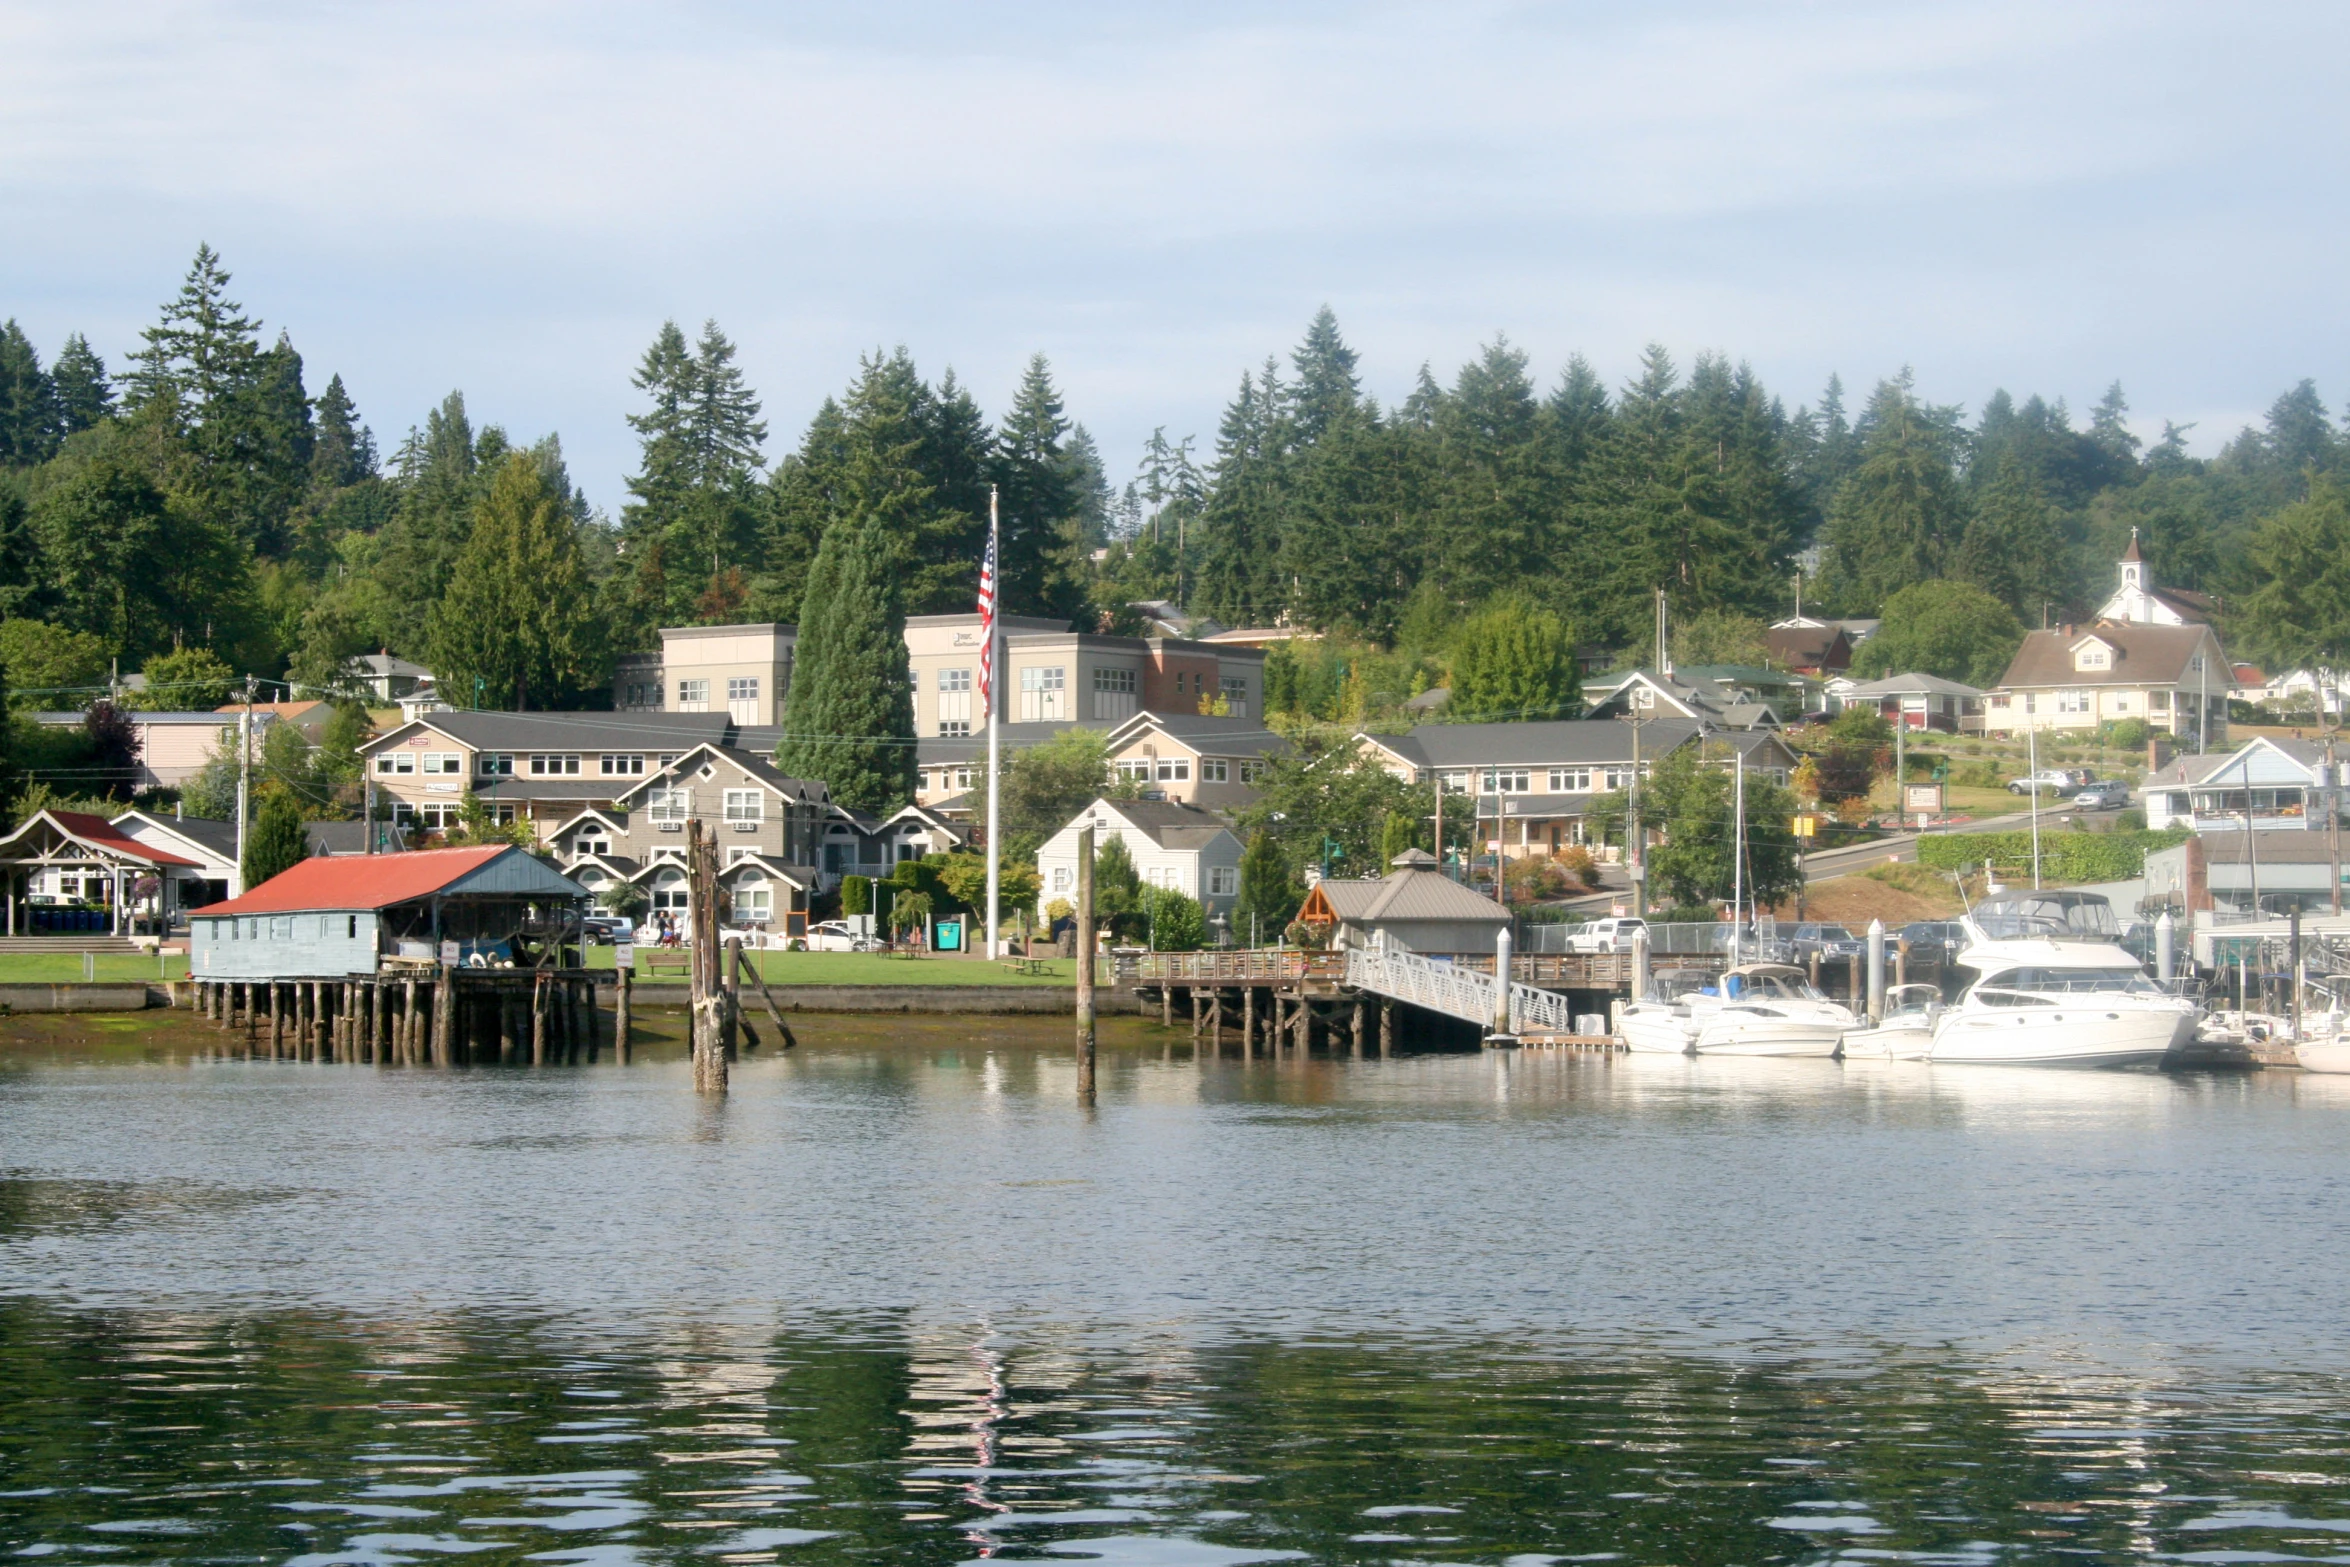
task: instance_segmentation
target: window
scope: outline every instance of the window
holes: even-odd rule
[[[972,689],[972,671],[968,668],[946,668],[938,671],[937,689],[942,694],[968,694]]]
[[[2089,710],[2089,693],[2079,690],[2066,690],[2057,693],[2057,709],[2058,714],[2086,714]]]
[[[633,681],[626,684],[623,705],[632,708],[645,708],[659,710],[662,704],[663,688],[660,682]]]
[[[529,772],[535,776],[577,776],[581,770],[581,759],[578,754],[566,753],[562,754],[532,754],[529,759]]]
[[[670,846],[657,846],[650,851],[649,858],[651,862],[673,861],[682,863],[686,853],[684,847]]]
[[[477,754],[476,763],[477,774],[484,777],[498,777],[511,776],[514,771],[514,756],[509,753],[484,753]]]
[[[730,847],[726,854],[726,862],[729,867],[758,856],[761,851],[755,847]]]
[[[1074,868],[1070,866],[1058,866],[1052,867],[1050,890],[1057,894],[1066,894],[1072,890],[1074,881]]]
[[[1247,683],[1244,677],[1224,676],[1220,682],[1220,694],[1228,707],[1230,716],[1247,717]]]
[[[1445,771],[1439,775],[1442,788],[1448,792],[1467,794],[1471,785],[1471,773],[1461,770]]]
[[[2159,712],[2167,712],[2171,705],[2171,692],[2158,690],[2149,694],[2149,705],[2150,711]]]
[[[452,829],[458,824],[459,808],[456,804],[445,802],[428,802],[416,807],[416,818],[427,830],[442,831]]]
[[[1188,759],[1160,759],[1156,765],[1156,777],[1158,781],[1188,781],[1190,777],[1190,764]]]
[[[643,774],[645,759],[643,754],[604,754],[599,757],[599,771],[602,776],[638,776]]]
[[[1151,781],[1154,769],[1152,761],[1148,759],[1122,760],[1115,764],[1119,775],[1139,781]]]
[[[1210,896],[1235,896],[1238,889],[1238,872],[1236,867],[1224,866],[1210,867],[1208,874],[1208,891]]]
[[[683,679],[678,682],[678,703],[680,711],[695,712],[706,711],[709,700],[711,682],[706,678],[696,679]]]
[[[1489,769],[1484,772],[1481,788],[1486,792],[1523,793],[1530,791],[1530,772],[1525,769]]]
[[[1993,709],[2006,710],[2010,704],[2010,697],[2001,693],[1990,697],[1990,705]]]
[[[277,941],[291,941],[294,935],[294,919],[290,916],[272,916],[271,921],[271,939]]]
[[[611,853],[610,840],[599,832],[583,833],[573,841],[573,853],[582,856],[605,856]]]
[[[376,762],[376,770],[380,775],[411,774],[415,773],[416,753],[403,751],[379,756]]]
[[[678,826],[692,815],[692,790],[684,788],[663,788],[651,789],[648,800],[648,818],[657,825]]]
[[[462,757],[460,753],[423,752],[421,771],[426,774],[443,775],[459,775],[462,771]]]
[[[1552,768],[1548,776],[1548,791],[1554,794],[1582,794],[1591,792],[1592,782],[1592,768]]]
[[[728,701],[756,700],[759,694],[760,680],[756,677],[728,677]]]
[[[973,785],[973,769],[967,766],[954,768],[941,768],[937,770],[937,790],[969,791]]]
[[[1065,667],[1030,667],[1020,670],[1021,721],[1029,722],[1065,720],[1069,716],[1066,697]]]
[[[2110,650],[2101,644],[2093,644],[2081,648],[2076,655],[2076,670],[2102,670],[2110,667]]]
[[[1239,781],[1245,785],[1253,785],[1260,781],[1264,775],[1267,764],[1262,761],[1244,761],[1239,764]]]
[[[1098,721],[1115,721],[1130,717],[1137,709],[1137,676],[1135,670],[1116,668],[1097,668],[1092,671],[1093,699],[1093,718]]]
[[[1630,787],[1633,776],[1633,769],[1629,764],[1603,768],[1601,777],[1602,787],[1608,791],[1624,790]],[[1641,770],[1644,776],[1648,770],[1645,764]]]
[[[733,898],[733,914],[737,923],[766,922],[772,915],[772,888],[765,883],[737,885]]]
[[[497,803],[489,807],[492,819],[496,825],[509,826],[517,820],[517,807],[512,803]]]
[[[763,819],[763,790],[752,789],[727,789],[723,791],[722,809],[723,819],[730,824],[757,826]]]
[[[968,737],[972,732],[972,724],[968,718],[942,718],[937,722],[937,734],[941,737]]]
[[[1223,783],[1229,781],[1229,763],[1227,759],[1203,758],[1200,763],[1200,777],[1202,782]]]

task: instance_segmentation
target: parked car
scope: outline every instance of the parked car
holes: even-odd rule
[[[875,952],[884,950],[884,944],[872,936],[861,934],[844,921],[835,920],[822,922],[809,927],[805,938],[807,950],[815,952]]]
[[[2045,792],[2071,795],[2093,781],[2085,771],[2059,768],[2048,768],[2010,781],[2006,787],[2012,794],[2023,795]]]
[[[1823,961],[1866,954],[1866,941],[1842,925],[1819,922],[1804,922],[1781,927],[1781,938],[1788,944],[1793,962],[1806,963],[1815,952]]]
[[[1646,929],[1646,920],[1636,917],[1607,917],[1571,929],[1566,938],[1566,950],[1570,952],[1591,953],[1631,950],[1636,933]]]
[[[594,944],[613,944],[633,939],[634,929],[633,920],[628,917],[608,914],[589,914],[582,919],[582,934],[585,940]]]
[[[1964,925],[1957,921],[1919,921],[1905,925],[1899,932],[1900,944],[1912,961],[1926,961],[1947,966],[1969,939]]]
[[[2106,780],[2089,784],[2074,796],[2073,804],[2079,808],[2096,810],[2124,808],[2129,804],[2131,792],[2127,784],[2117,780]]]

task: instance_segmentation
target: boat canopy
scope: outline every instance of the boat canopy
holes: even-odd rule
[[[2013,889],[1996,893],[1975,904],[1969,918],[1988,939],[2043,938],[2110,942],[2119,938],[2121,929],[2108,898],[2101,894],[2071,890],[2035,890]]]

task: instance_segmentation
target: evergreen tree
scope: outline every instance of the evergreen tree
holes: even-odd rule
[[[134,658],[167,643],[175,609],[195,562],[183,547],[193,545],[189,529],[177,526],[162,492],[118,441],[100,447],[74,453],[42,470],[29,510],[30,532],[36,542],[44,579],[40,599],[52,606],[56,623],[101,637],[111,652]]]
[[[2269,661],[2272,669],[2316,668],[2332,672],[2337,679],[2350,670],[2350,488],[2332,476],[2317,475],[2307,499],[2271,517],[2255,534],[2250,551],[2261,582],[2235,618],[2249,650]]]
[[[1857,678],[1871,678],[1898,673],[1921,672],[1985,688],[1998,683],[2024,636],[2024,627],[2006,605],[1973,583],[1936,579],[1911,584],[1892,595],[1884,604],[1882,624],[1857,653],[1851,669]]]
[[[1030,358],[1012,407],[998,430],[994,471],[999,493],[1000,524],[999,579],[1005,612],[1072,618],[1081,604],[1080,499],[1065,442],[1070,430],[1046,360],[1040,353]],[[971,581],[976,577],[976,560],[966,570]]]
[[[372,433],[357,423],[357,411],[338,373],[333,376],[315,403],[315,431],[311,452],[309,481],[313,488],[330,491],[355,485],[374,476],[376,459]]]
[[[429,624],[429,642],[434,669],[449,697],[461,703],[478,691],[486,702],[524,710],[564,705],[607,684],[610,667],[565,488],[551,477],[545,457],[535,452],[511,452],[501,462],[477,511],[473,529]]]
[[[797,653],[776,764],[788,775],[825,782],[833,799],[843,805],[886,812],[912,799],[916,781],[912,688],[900,595],[901,557],[883,513],[863,509],[828,530],[810,571],[802,606]]]
[[[1241,625],[1274,623],[1285,613],[1287,595],[1277,569],[1281,557],[1280,464],[1272,443],[1274,417],[1253,377],[1244,375],[1237,393],[1220,420],[1212,486],[1201,511],[1199,535],[1192,538],[1179,529],[1175,543],[1175,596],[1192,608]]]
[[[25,467],[44,461],[54,450],[62,431],[62,417],[52,377],[43,371],[37,351],[16,322],[12,319],[0,324],[0,467]]]
[[[114,415],[114,392],[103,360],[91,350],[85,338],[79,333],[69,335],[49,373],[56,392],[64,433],[73,434],[93,427]]]
[[[394,645],[411,650],[425,645],[425,621],[446,590],[456,561],[470,539],[479,488],[476,442],[462,393],[454,390],[428,416],[423,431],[412,430],[395,458],[396,513],[383,541],[376,572],[395,614]]]
[[[1434,422],[1437,493],[1431,497],[1424,571],[1456,606],[1477,603],[1541,575],[1548,563],[1555,512],[1549,497],[1537,401],[1524,353],[1498,337],[1461,371]]]
[[[1294,443],[1308,447],[1319,441],[1334,424],[1356,411],[1361,401],[1356,352],[1343,341],[1334,313],[1326,304],[1317,311],[1291,361],[1297,377],[1289,387],[1288,414]]]
[[[2076,596],[2068,552],[2057,515],[2031,474],[2021,463],[2010,463],[1982,495],[1951,559],[1952,576],[1977,584],[2027,620],[2038,619],[2044,604],[2065,605]]]
[[[264,793],[250,825],[241,869],[244,888],[249,892],[308,857],[309,845],[302,810],[290,790],[272,789]]]
[[[1303,897],[1303,888],[1297,884],[1276,838],[1262,830],[1251,833],[1241,859],[1239,895],[1235,910],[1234,931],[1242,940],[1249,942],[1276,938],[1294,916]]]
[[[1840,485],[1831,504],[1827,532],[1827,573],[1832,591],[1855,610],[1872,608],[1910,583],[1937,576],[1957,542],[1964,514],[1952,461],[1958,444],[1955,410],[1928,406],[1915,397],[1913,376],[1907,370],[1879,385],[1859,429],[1861,457],[1850,477]]]
[[[759,486],[760,448],[767,434],[758,399],[743,381],[734,346],[713,320],[706,321],[697,344],[690,347],[675,321],[666,321],[632,379],[651,401],[647,412],[629,417],[641,440],[640,472],[628,482],[636,501],[622,512],[624,533],[640,554],[660,540],[668,596],[662,617],[703,620],[738,616],[748,589],[744,569],[762,556],[759,536],[767,502]]]
[[[1567,717],[1578,704],[1579,678],[1570,632],[1556,615],[1520,600],[1504,600],[1467,621],[1460,630],[1453,664],[1451,696],[1444,709],[1448,722],[1506,722],[1552,720]]]

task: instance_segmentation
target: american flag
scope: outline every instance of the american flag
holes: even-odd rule
[[[997,590],[997,547],[996,532],[992,520],[983,560],[977,599],[982,639],[979,668],[979,694],[982,713],[993,715],[993,664]]]

